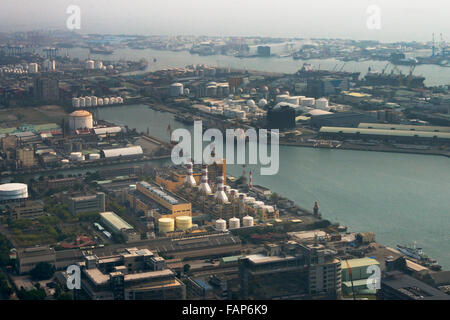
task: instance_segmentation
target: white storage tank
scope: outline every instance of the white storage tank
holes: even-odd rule
[[[184,89],[184,88],[183,84],[179,83],[174,83],[170,85],[170,96],[175,97],[177,97],[183,95]]]
[[[325,98],[321,98],[317,100],[316,99],[315,106],[316,108],[327,111],[329,110],[329,104],[327,99]]]
[[[89,70],[91,70],[95,68],[95,62],[92,60],[87,60],[85,63],[85,68]]]
[[[109,105],[110,103],[110,99],[107,97],[106,97],[102,100],[104,101],[104,105]]]
[[[240,222],[239,218],[234,217],[229,219],[229,228],[231,229],[235,229],[240,228]]]
[[[73,161],[81,161],[83,160],[83,156],[81,152],[74,152],[70,153],[70,160]]]
[[[98,98],[97,101],[97,105],[99,106],[103,106],[104,103],[103,98]]]
[[[75,108],[79,108],[80,106],[80,99],[75,97],[73,98],[72,99],[72,107]]]
[[[85,107],[86,105],[86,101],[84,97],[80,97],[82,98],[79,98],[80,102],[80,107]]]
[[[28,198],[28,187],[26,184],[18,183],[8,183],[4,184],[0,184],[0,201],[7,200],[12,200]]]
[[[309,107],[314,106],[315,102],[315,99],[313,98],[306,97],[302,99],[301,100],[301,105],[304,106]]]
[[[102,60],[96,60],[94,64],[95,69],[102,70],[103,68],[103,64]]]
[[[97,106],[98,104],[98,98],[95,96],[91,96],[91,105],[93,106]]]
[[[258,103],[258,106],[261,108],[267,105],[267,103],[268,103],[266,99],[260,99]]]
[[[85,97],[85,106],[87,107],[91,107],[92,105],[91,98],[92,97],[89,96]]]
[[[217,219],[215,223],[216,229],[216,230],[221,231],[226,231],[226,221],[222,219],[218,219],[218,221]]]
[[[254,218],[250,216],[246,215],[248,216],[243,217],[243,226],[246,227],[250,227],[254,225]]]
[[[161,233],[165,233],[174,231],[174,219],[170,218],[160,218],[158,221],[158,226],[159,230]]]
[[[192,228],[192,217],[188,216],[180,216],[176,217],[176,228],[184,231],[189,229]]]
[[[93,118],[91,113],[85,110],[76,110],[69,115],[69,127],[71,130],[84,129],[92,129],[93,127]]]
[[[30,63],[29,66],[29,73],[38,73],[39,67],[40,66],[36,63]]]

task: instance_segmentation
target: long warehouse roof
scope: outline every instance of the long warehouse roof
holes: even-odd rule
[[[102,150],[103,153],[106,158],[112,157],[125,156],[136,155],[143,154],[143,150],[142,150],[141,146],[135,146],[131,147],[113,149],[106,149]]]
[[[450,132],[450,127],[440,126],[433,126],[413,125],[391,124],[368,123],[360,123],[358,127],[360,128],[375,129],[399,130],[401,130],[422,131],[427,132]]]
[[[111,224],[118,230],[126,229],[127,230],[131,230],[134,228],[133,227],[117,215],[113,212],[103,212],[99,214],[101,215],[100,216],[106,220]]]
[[[400,130],[390,130],[357,128],[335,127],[322,127],[319,132],[322,133],[332,133],[353,134],[368,135],[389,136],[408,137],[431,138],[450,139],[450,132],[428,132],[422,131]]]

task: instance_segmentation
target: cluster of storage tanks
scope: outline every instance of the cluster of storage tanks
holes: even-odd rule
[[[228,220],[228,225],[229,229],[237,229],[241,228],[241,221],[238,217],[233,217]],[[215,221],[215,226],[216,230],[221,231],[226,231],[227,229],[227,221],[223,219],[219,219]],[[254,224],[254,218],[251,216],[247,215],[242,218],[242,226],[245,227],[252,227]]]
[[[88,59],[85,63],[85,69],[90,70],[97,70],[110,71],[114,70],[114,66],[112,65],[105,66],[102,61],[102,60],[95,60]]]
[[[185,231],[192,228],[192,217],[190,216],[179,216],[174,219],[172,218],[160,218],[158,221],[158,226],[160,233],[166,233],[175,231],[175,228],[181,231]]]
[[[325,98],[316,99],[314,98],[303,96],[290,96],[288,92],[276,96],[276,103],[285,102],[291,104],[300,106],[305,107],[311,107],[309,108],[315,107],[315,108],[327,111],[330,109],[329,106],[328,100]]]
[[[245,105],[238,104],[234,102],[231,98],[225,100],[225,104],[223,106],[219,105],[209,107],[209,106],[198,105],[194,106],[199,110],[206,113],[216,114],[220,114],[226,117],[235,119],[236,118],[242,120],[248,118],[263,118],[267,112],[260,107],[267,105],[267,101],[264,99],[257,104],[253,100],[249,99]]]
[[[124,100],[122,97],[109,97],[99,98],[95,96],[85,96],[87,97],[72,98],[72,107],[75,108],[91,107],[107,105],[123,104]]]

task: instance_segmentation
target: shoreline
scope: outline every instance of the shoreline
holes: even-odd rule
[[[408,154],[427,155],[438,156],[442,156],[450,158],[450,152],[448,151],[429,150],[409,149],[404,149],[385,146],[374,146],[342,145],[337,148],[335,147],[314,147],[313,143],[299,142],[280,142],[279,145],[295,147],[315,148],[319,149],[342,150],[350,150],[359,151],[376,152],[397,153]]]

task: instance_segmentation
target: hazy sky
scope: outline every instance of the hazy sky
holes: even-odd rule
[[[10,0],[2,2],[0,13],[0,30],[5,31],[55,28],[60,29],[65,28],[67,19],[66,8],[73,4],[81,7],[81,33],[165,34],[172,35],[182,34],[230,35],[244,36],[249,35],[298,37],[331,37],[362,39],[374,39],[384,41],[411,40],[429,41],[433,32],[439,37],[439,33],[443,32],[445,37],[450,41],[450,0],[444,0],[297,0],[118,0]],[[381,10],[381,30],[370,30],[365,26],[369,15],[366,11],[370,5],[377,5]]]

